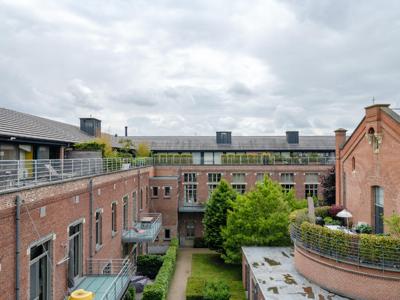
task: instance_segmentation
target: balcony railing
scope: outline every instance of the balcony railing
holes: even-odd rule
[[[93,292],[95,295],[96,300],[120,300],[127,288],[133,275],[135,274],[136,268],[133,262],[128,258],[124,259],[89,259],[87,262],[87,273],[75,288],[76,289],[82,289]]]
[[[367,247],[360,242],[356,237],[345,241],[336,241],[333,237],[323,236],[322,235],[309,232],[302,233],[301,227],[293,224],[290,227],[290,235],[292,240],[296,246],[316,254],[333,260],[364,267],[382,270],[400,272],[400,248],[395,246],[391,247],[381,247],[377,245],[372,247]]]
[[[192,202],[190,203],[183,200],[181,200],[179,204],[179,212],[204,212],[205,210],[205,203],[199,202],[194,203]]]
[[[125,158],[89,158],[87,159],[54,159],[32,160],[0,160],[0,191],[17,189],[22,187],[60,181],[87,176],[106,174],[118,171],[128,170],[152,165],[152,158],[133,159]]]
[[[128,230],[123,230],[122,237],[122,241],[126,243],[141,242],[152,242],[155,240],[161,229],[162,221],[162,215],[159,213],[144,213],[140,215],[140,221],[135,223],[133,227],[126,229]]]

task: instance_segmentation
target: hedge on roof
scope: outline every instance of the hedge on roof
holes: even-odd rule
[[[175,237],[171,242],[166,254],[165,254],[162,265],[155,279],[154,283],[146,286],[143,293],[143,300],[165,300],[167,296],[171,280],[175,270],[176,259],[177,255],[178,241]]]
[[[154,163],[159,165],[166,164],[164,165],[179,164],[191,164],[193,163],[192,154],[188,153],[184,153],[180,154],[176,153],[158,153],[160,154],[155,154],[153,155],[154,161]]]

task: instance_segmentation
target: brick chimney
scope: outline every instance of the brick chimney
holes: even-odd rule
[[[336,205],[340,205],[343,204],[341,197],[342,193],[342,176],[341,159],[341,155],[340,150],[341,152],[342,147],[346,141],[346,134],[347,130],[342,128],[338,128],[340,129],[335,130],[335,144],[336,162],[335,166],[336,188]]]

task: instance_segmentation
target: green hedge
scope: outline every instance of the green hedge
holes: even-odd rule
[[[167,165],[182,164],[191,164],[193,163],[192,154],[188,153],[184,153],[180,154],[176,153],[167,153],[163,154],[154,154],[153,156],[155,165],[156,164],[163,165],[163,164]]]
[[[137,270],[139,274],[146,276],[152,279],[154,279],[159,271],[162,265],[163,261],[163,257],[159,255],[141,255],[137,257]]]
[[[308,208],[304,208],[302,209],[296,210],[289,214],[289,221],[290,223],[294,223],[298,225],[300,225],[305,221],[309,221],[308,216]],[[320,217],[324,218],[328,216],[329,209],[332,208],[329,206],[323,206],[319,207],[315,207],[315,217]]]
[[[200,277],[196,277],[192,276],[188,278],[186,290],[186,300],[219,300],[232,299],[230,287],[228,285],[224,280],[207,279]],[[241,286],[241,281],[239,286]]]
[[[175,270],[176,259],[177,255],[178,242],[177,239],[173,239],[171,242],[166,254],[163,259],[163,263],[155,279],[154,283],[146,286],[143,293],[143,300],[165,300],[167,296],[170,283]]]
[[[400,239],[389,236],[381,236],[369,234],[359,234],[360,246],[360,257],[363,262],[374,263],[384,263],[389,264],[398,262],[397,263],[398,266],[400,262]]]

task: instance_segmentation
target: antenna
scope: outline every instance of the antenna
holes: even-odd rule
[[[373,95],[372,102],[374,105],[375,103],[375,97]]]

